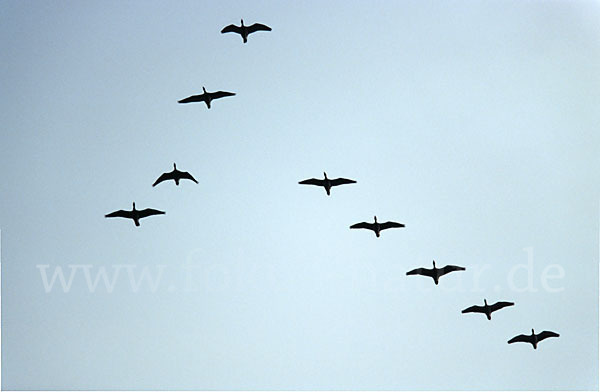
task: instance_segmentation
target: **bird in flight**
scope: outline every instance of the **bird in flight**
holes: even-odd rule
[[[181,179],[188,179],[198,184],[196,180],[190,173],[177,170],[175,162],[173,165],[174,169],[170,172],[164,173],[154,182],[153,187],[160,183],[164,181],[170,180],[174,180],[176,185],[178,186]]]
[[[136,226],[140,226],[139,219],[141,219],[149,216],[156,215],[165,214],[165,212],[149,208],[142,210],[137,210],[135,206],[135,202],[133,202],[133,207],[131,211],[119,210],[105,215],[106,218],[119,217],[131,219],[133,220]]]
[[[243,43],[247,43],[247,39],[248,35],[257,31],[271,31],[272,29],[268,26],[259,23],[255,23],[250,26],[245,26],[242,18],[241,21],[241,26],[237,26],[232,24],[225,27],[221,30],[221,33],[227,33],[231,32],[235,33],[240,34],[243,39]]]
[[[320,186],[324,187],[328,196],[330,195],[330,191],[333,186],[337,186],[339,185],[356,183],[356,181],[354,180],[343,178],[329,179],[324,171],[324,180],[313,178],[304,180],[299,182],[299,184],[312,185]]]
[[[349,229],[366,229],[371,230],[375,232],[376,237],[380,237],[380,231],[391,228],[402,228],[406,226],[404,224],[390,221],[383,223],[379,223],[376,216],[374,216],[374,223],[362,222],[351,225]]]
[[[491,313],[498,310],[508,306],[512,306],[515,304],[512,302],[497,302],[489,306],[486,299],[484,299],[484,306],[479,306],[475,305],[465,309],[460,313],[482,313],[486,315],[488,320],[491,320]]]
[[[205,102],[209,110],[211,107],[211,101],[215,99],[223,98],[224,97],[237,95],[235,93],[222,91],[211,92],[207,92],[203,85],[203,94],[198,95],[194,95],[178,101],[181,104],[185,103],[198,102]]]
[[[433,260],[433,269],[423,268],[418,268],[410,271],[405,274],[408,275],[418,275],[427,276],[433,278],[436,285],[438,285],[440,277],[451,272],[456,271],[463,271],[466,269],[463,267],[451,265],[448,265],[441,268],[436,268],[435,260]]]
[[[509,344],[517,342],[523,342],[532,344],[533,348],[537,349],[538,342],[550,337],[559,337],[559,334],[551,331],[544,331],[536,335],[533,328],[531,335],[524,335],[522,334],[514,337],[508,341]]]

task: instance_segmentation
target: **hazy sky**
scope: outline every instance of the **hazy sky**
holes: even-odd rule
[[[411,389],[558,390],[598,388],[598,250],[600,207],[600,4],[592,1],[303,1],[186,1],[8,1],[0,2],[1,203],[2,275],[2,389]],[[409,269],[430,265],[434,258],[439,266],[456,263],[467,270],[443,277],[437,287],[430,278],[404,275]],[[222,27],[241,20],[269,24],[274,31],[251,34],[247,45],[235,34],[219,34]],[[356,179],[359,183],[334,188],[329,198],[322,188],[298,185],[297,181],[323,174]],[[130,208],[164,209],[167,215],[147,218],[136,228],[131,220],[103,218],[110,211]],[[372,232],[348,229],[351,224],[374,218],[404,222],[407,228],[386,231],[377,239]],[[176,101],[203,90],[236,91],[237,95],[215,101],[209,111],[204,104],[179,105]],[[507,345],[507,339],[532,330],[560,332],[560,338],[543,341],[536,350],[523,343]],[[200,181],[150,187],[156,178],[176,164]],[[459,311],[484,300],[516,302],[491,317]]]

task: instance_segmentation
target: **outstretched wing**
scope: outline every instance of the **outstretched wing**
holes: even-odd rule
[[[247,27],[248,32],[249,34],[258,31],[270,31],[272,30],[270,27],[263,24],[257,23]]]
[[[131,211],[119,210],[105,215],[106,218],[119,217],[127,218],[131,218],[132,214],[132,212]]]
[[[138,212],[139,216],[139,218],[142,218],[154,215],[165,214],[165,212],[164,211],[160,211],[155,209],[147,208],[148,209],[141,210]]]
[[[299,182],[299,184],[313,185],[320,186],[324,186],[324,180],[316,179],[315,178],[311,178],[311,179],[304,180]]]
[[[433,277],[433,271],[432,269],[422,268],[417,268],[406,273],[406,275],[421,275],[426,276]]]
[[[490,306],[492,312],[496,311],[505,307],[512,306],[515,304],[511,302],[498,302]]]
[[[440,276],[441,276],[454,271],[463,271],[466,269],[463,267],[451,265],[448,265],[440,269]]]
[[[217,91],[215,92],[210,93],[212,98],[215,99],[221,98],[224,97],[237,95],[235,93],[222,91]]]
[[[366,229],[373,230],[373,224],[365,222],[359,222],[361,223],[357,223],[350,226],[350,229]]]
[[[461,311],[463,312],[460,313],[485,313],[485,311],[484,307],[475,305],[473,306],[472,306]]]
[[[380,225],[380,230],[382,230],[392,228],[400,228],[405,227],[405,225],[400,223],[389,221],[381,224]]]
[[[199,95],[194,95],[178,101],[178,103],[182,104],[183,103],[200,102],[205,101],[205,94],[201,94]]]
[[[538,341],[540,341],[550,337],[557,337],[561,336],[557,333],[550,331],[544,331],[537,335]]]
[[[354,180],[342,178],[338,178],[330,181],[332,186],[336,186],[345,184],[349,184],[356,183],[356,181]]]
[[[522,342],[531,343],[531,336],[522,334],[517,336],[516,336],[509,340],[508,342],[509,344],[517,342]]]
[[[169,172],[171,173],[164,173],[153,183],[153,187],[160,183],[164,181],[173,179],[173,172]]]
[[[241,27],[236,26],[232,24],[225,27],[221,30],[221,33],[225,33],[232,32],[240,34],[242,34],[242,30]]]
[[[180,178],[184,179],[188,179],[191,180],[197,184],[198,184],[198,181],[188,172],[180,172]]]

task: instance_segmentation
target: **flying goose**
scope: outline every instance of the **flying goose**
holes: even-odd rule
[[[133,207],[131,211],[119,210],[105,215],[106,218],[119,217],[131,219],[133,220],[136,226],[140,226],[139,219],[154,215],[164,214],[166,212],[148,208],[143,210],[137,210],[135,206],[135,202],[133,202]]]
[[[379,223],[376,216],[374,216],[374,223],[362,222],[351,225],[349,229],[367,229],[371,230],[375,232],[376,237],[380,237],[380,231],[391,228],[401,228],[406,226],[404,224],[390,221],[383,223]]]
[[[160,183],[164,181],[170,180],[174,180],[176,185],[178,186],[181,179],[187,179],[191,180],[197,184],[199,184],[194,177],[190,173],[177,170],[176,163],[172,163],[174,168],[171,172],[164,173],[154,182],[153,187]]]
[[[326,172],[324,172],[324,180],[312,178],[304,180],[299,182],[299,184],[322,186],[324,187],[328,196],[330,195],[330,191],[333,186],[337,186],[339,185],[356,183],[356,181],[354,180],[344,178],[330,179],[327,176]]]
[[[482,313],[486,315],[488,320],[491,320],[491,313],[498,310],[508,306],[512,306],[515,304],[512,302],[497,302],[489,306],[486,299],[484,299],[484,306],[479,306],[475,305],[465,309],[460,313]]]
[[[271,31],[272,29],[268,26],[259,23],[255,23],[250,26],[245,26],[242,18],[241,20],[241,26],[237,26],[232,24],[225,27],[221,30],[221,33],[233,32],[241,35],[244,43],[247,43],[247,39],[248,35],[257,31]]]
[[[423,268],[418,268],[410,271],[405,274],[408,275],[420,275],[427,276],[433,278],[436,285],[438,285],[440,277],[451,272],[456,271],[463,271],[466,269],[463,267],[451,265],[447,265],[441,268],[436,268],[435,260],[433,260],[433,269]]]
[[[533,348],[537,349],[538,342],[550,337],[559,337],[559,334],[551,331],[544,331],[536,335],[533,328],[531,335],[524,335],[522,334],[514,337],[508,341],[509,344],[517,342],[523,342],[532,344]]]
[[[181,104],[195,102],[205,102],[209,110],[211,107],[211,101],[215,99],[223,98],[224,97],[237,95],[235,93],[222,91],[211,92],[207,92],[203,85],[203,94],[198,95],[194,95],[178,101]]]

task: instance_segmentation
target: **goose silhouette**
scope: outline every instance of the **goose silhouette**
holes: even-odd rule
[[[299,184],[320,186],[324,187],[328,196],[330,195],[330,191],[333,186],[337,186],[345,184],[351,184],[357,182],[354,180],[344,178],[328,179],[326,172],[324,172],[324,180],[313,178],[304,180],[299,182]]]
[[[153,187],[160,183],[164,181],[170,180],[174,180],[175,184],[179,187],[179,181],[182,179],[188,179],[198,184],[196,180],[190,173],[177,170],[176,163],[172,163],[174,168],[173,171],[166,173],[161,174],[161,176],[153,183]]]
[[[534,329],[531,330],[532,334],[530,335],[524,335],[522,334],[514,337],[508,341],[508,344],[519,342],[523,342],[532,344],[533,348],[537,350],[537,344],[541,341],[547,338],[552,337],[559,337],[559,334],[551,331],[544,331],[538,334],[535,334]]]
[[[215,99],[223,98],[224,97],[237,95],[235,93],[223,91],[207,92],[203,85],[203,93],[199,95],[194,95],[178,101],[178,103],[182,104],[196,102],[204,102],[209,110],[211,107],[211,101]]]
[[[427,276],[433,278],[435,284],[438,285],[440,277],[451,272],[456,271],[463,271],[466,269],[463,267],[451,265],[447,265],[441,268],[437,268],[434,259],[433,261],[433,269],[423,268],[418,268],[410,271],[405,274],[408,275],[418,275]]]
[[[404,224],[391,221],[386,222],[382,223],[379,223],[376,216],[374,216],[374,223],[362,222],[351,225],[349,229],[366,229],[371,230],[375,232],[376,237],[380,237],[380,231],[391,228],[402,228],[406,226]]]
[[[132,219],[136,226],[140,226],[139,219],[154,215],[165,214],[165,212],[149,208],[142,210],[137,210],[135,206],[135,202],[133,202],[133,207],[131,211],[119,210],[105,215],[106,218],[120,217],[125,218]]]
[[[508,306],[512,306],[515,304],[512,302],[497,302],[489,306],[486,299],[484,299],[484,306],[475,305],[465,309],[460,313],[482,313],[486,315],[488,320],[491,320],[491,313],[498,310]]]
[[[241,25],[237,26],[233,24],[231,24],[223,28],[221,31],[222,34],[231,32],[235,33],[240,34],[242,38],[244,43],[247,43],[247,39],[248,35],[257,31],[271,31],[272,29],[268,26],[259,23],[255,23],[250,26],[245,26],[242,18],[241,21]]]

